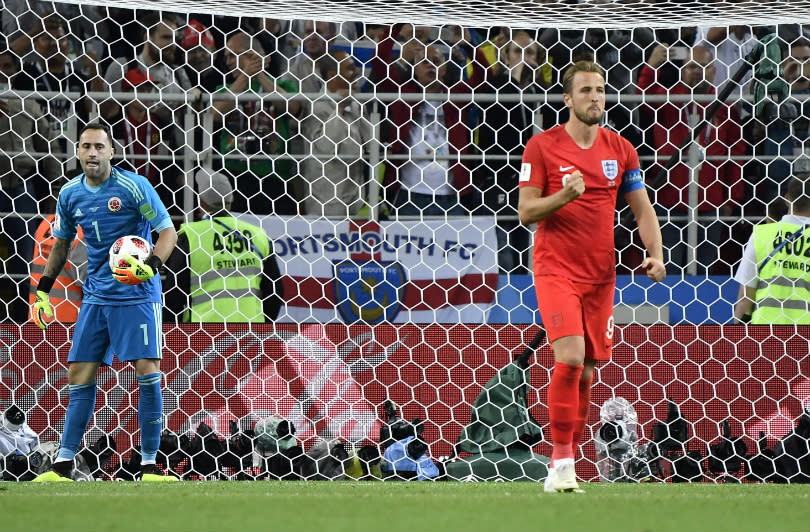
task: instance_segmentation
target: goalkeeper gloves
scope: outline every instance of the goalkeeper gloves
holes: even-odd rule
[[[137,285],[154,277],[162,265],[162,261],[156,255],[150,255],[145,261],[141,261],[129,255],[125,255],[124,258],[131,266],[123,268],[119,267],[114,269],[112,274],[115,279],[124,284],[133,285]]]
[[[47,329],[47,323],[43,317],[43,313],[49,318],[53,318],[53,311],[49,301],[49,296],[47,292],[40,290],[36,290],[36,299],[31,308],[32,319],[39,328],[43,330]]]

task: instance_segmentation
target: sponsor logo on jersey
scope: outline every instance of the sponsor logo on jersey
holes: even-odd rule
[[[90,210],[92,212],[96,212],[98,209],[98,207],[91,207]]]
[[[567,172],[575,168],[573,165],[565,167],[561,165],[559,168],[559,171],[562,172]]]
[[[74,211],[74,216],[77,217],[82,216],[83,214],[80,208],[77,208],[75,212]]]
[[[116,212],[120,210],[122,206],[122,202],[120,198],[117,197],[113,197],[108,200],[108,209],[112,212]]]
[[[604,175],[607,179],[612,180],[616,179],[618,176],[618,165],[616,160],[602,160],[601,163]]]
[[[522,163],[519,178],[519,182],[529,182],[531,175],[531,163]]]

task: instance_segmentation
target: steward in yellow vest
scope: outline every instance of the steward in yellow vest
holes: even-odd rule
[[[169,313],[183,319],[177,321],[196,323],[261,323],[276,320],[283,301],[283,286],[278,266],[269,239],[261,227],[238,220],[229,214],[233,190],[227,178],[221,174],[200,170],[196,176],[202,219],[181,225],[177,246],[166,264],[168,271],[173,272],[174,282],[167,278],[166,306]]]
[[[744,251],[744,256],[734,278],[741,283],[738,301],[735,307],[734,314],[737,322],[757,324],[768,324],[805,325],[810,324],[810,180],[793,177],[789,184],[787,196],[789,211],[779,222],[760,224],[754,227],[753,233]]]

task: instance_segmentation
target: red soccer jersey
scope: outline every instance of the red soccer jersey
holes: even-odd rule
[[[626,193],[644,187],[637,152],[630,142],[611,130],[600,128],[594,145],[588,149],[580,148],[561,125],[536,135],[529,140],[524,151],[519,181],[519,187],[532,186],[543,190],[543,197],[551,195],[563,188],[562,178],[578,169],[582,173],[585,185],[584,194],[538,223],[534,248],[534,275],[559,275],[575,281],[596,284],[615,281],[614,219],[618,192]]]

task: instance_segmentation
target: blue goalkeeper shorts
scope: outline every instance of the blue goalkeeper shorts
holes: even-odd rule
[[[143,359],[162,359],[162,306],[158,303],[142,303],[131,305],[105,305],[82,303],[73,334],[72,343],[67,362],[98,362],[104,365],[111,365],[114,355],[122,362]]]

